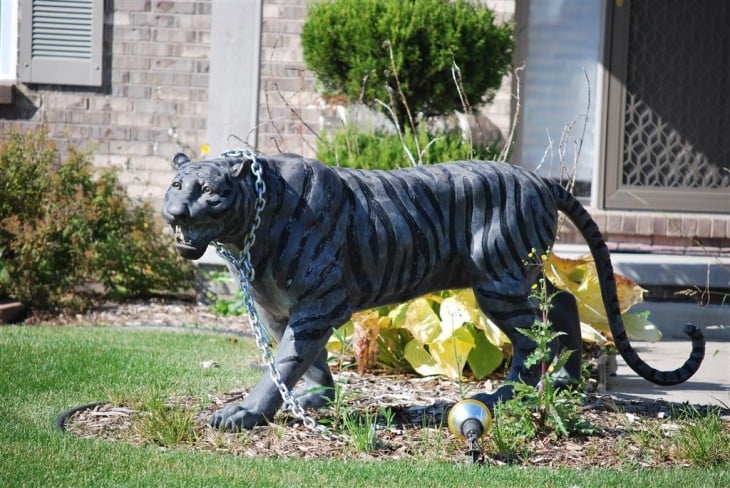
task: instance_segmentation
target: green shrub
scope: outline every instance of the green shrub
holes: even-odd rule
[[[472,146],[464,142],[461,134],[451,132],[436,136],[428,134],[423,128],[418,128],[418,138],[414,137],[412,131],[406,130],[403,135],[381,131],[365,132],[348,126],[332,134],[329,141],[319,140],[317,158],[329,165],[365,169],[389,169],[413,166],[408,152],[418,164],[425,164],[467,159],[494,160],[500,155],[497,145],[488,147]]]
[[[92,296],[88,284],[102,284],[105,292],[116,297],[147,295],[156,291],[170,291],[190,287],[192,283],[192,268],[174,253],[170,240],[164,237],[154,218],[152,209],[146,205],[134,205],[119,183],[114,170],[106,170],[94,177],[89,155],[72,148],[64,161],[60,161],[58,152],[43,132],[21,134],[14,131],[0,142],[0,250],[5,279],[0,281],[0,296],[13,296],[35,309],[70,308],[83,308]]]
[[[471,104],[478,104],[489,90],[498,88],[510,65],[513,45],[512,26],[494,24],[494,13],[483,5],[463,0],[321,0],[310,5],[301,36],[305,62],[315,74],[324,91],[332,95],[343,95],[351,101],[360,101],[383,112],[392,119],[391,115],[377,100],[391,106],[402,129],[408,126],[408,114],[402,102],[406,100],[413,116],[420,114],[427,116],[446,114],[463,107],[462,93]],[[461,69],[459,88],[451,71],[454,63]]]

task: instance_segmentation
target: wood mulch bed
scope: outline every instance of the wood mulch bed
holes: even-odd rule
[[[313,413],[315,419],[335,426],[338,433],[348,430],[340,426],[343,412],[374,416],[388,407],[393,416],[389,424],[382,419],[376,423],[374,448],[366,450],[357,449],[352,436],[326,436],[308,429],[285,413],[279,413],[272,424],[241,433],[224,433],[210,428],[206,422],[212,413],[226,404],[240,401],[246,391],[221,392],[210,396],[206,405],[199,405],[199,399],[181,397],[168,399],[171,407],[189,410],[194,417],[194,436],[183,443],[159,448],[186,449],[249,457],[293,457],[305,459],[392,459],[437,460],[460,463],[467,462],[466,445],[451,435],[445,425],[445,416],[450,406],[463,396],[464,391],[490,391],[498,384],[469,382],[461,385],[442,379],[396,374],[358,374],[351,371],[341,371],[336,375],[344,400],[337,411],[329,410]],[[682,466],[688,464],[675,453],[672,440],[686,420],[681,414],[688,406],[653,400],[630,400],[596,394],[589,396],[581,414],[582,418],[601,430],[595,435],[562,439],[540,437],[527,444],[528,455],[517,461],[523,465],[580,468],[632,468]],[[27,323],[102,325],[130,327],[183,327],[220,329],[239,334],[248,334],[247,321],[240,317],[218,317],[205,306],[185,302],[145,301],[141,302],[104,304],[83,315],[30,318]],[[160,444],[145,436],[139,422],[148,413],[136,410],[133,406],[104,404],[76,412],[67,419],[65,426],[69,434],[137,445]],[[481,441],[484,450],[478,461],[490,464],[515,462],[496,453],[491,431]],[[730,432],[730,411],[721,410],[725,430]],[[693,406],[699,414],[706,414],[711,407]]]

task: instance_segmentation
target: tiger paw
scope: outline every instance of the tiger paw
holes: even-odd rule
[[[210,425],[216,429],[223,430],[230,432],[239,432],[243,430],[249,430],[259,425],[264,425],[268,423],[266,416],[262,413],[249,410],[241,405],[229,405],[220,410],[213,415],[210,420]]]

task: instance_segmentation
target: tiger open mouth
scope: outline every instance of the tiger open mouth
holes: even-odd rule
[[[201,246],[194,237],[191,237],[191,233],[189,229],[181,225],[175,225],[174,227],[175,245],[180,255],[187,259],[199,259],[205,251],[205,245]]]

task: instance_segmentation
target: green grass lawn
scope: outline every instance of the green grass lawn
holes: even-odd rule
[[[565,470],[501,467],[474,467],[441,462],[413,461],[304,461],[300,459],[250,459],[230,455],[136,446],[99,440],[80,439],[54,430],[53,422],[58,414],[69,407],[98,400],[138,400],[161,394],[187,394],[202,398],[206,395],[252,384],[260,374],[249,365],[258,355],[252,342],[247,340],[229,341],[229,337],[222,334],[97,328],[2,326],[0,330],[0,487],[45,486],[261,486],[418,487],[545,486],[730,486],[730,469],[674,469],[647,471]],[[216,360],[220,368],[203,369],[198,364],[205,360]]]

